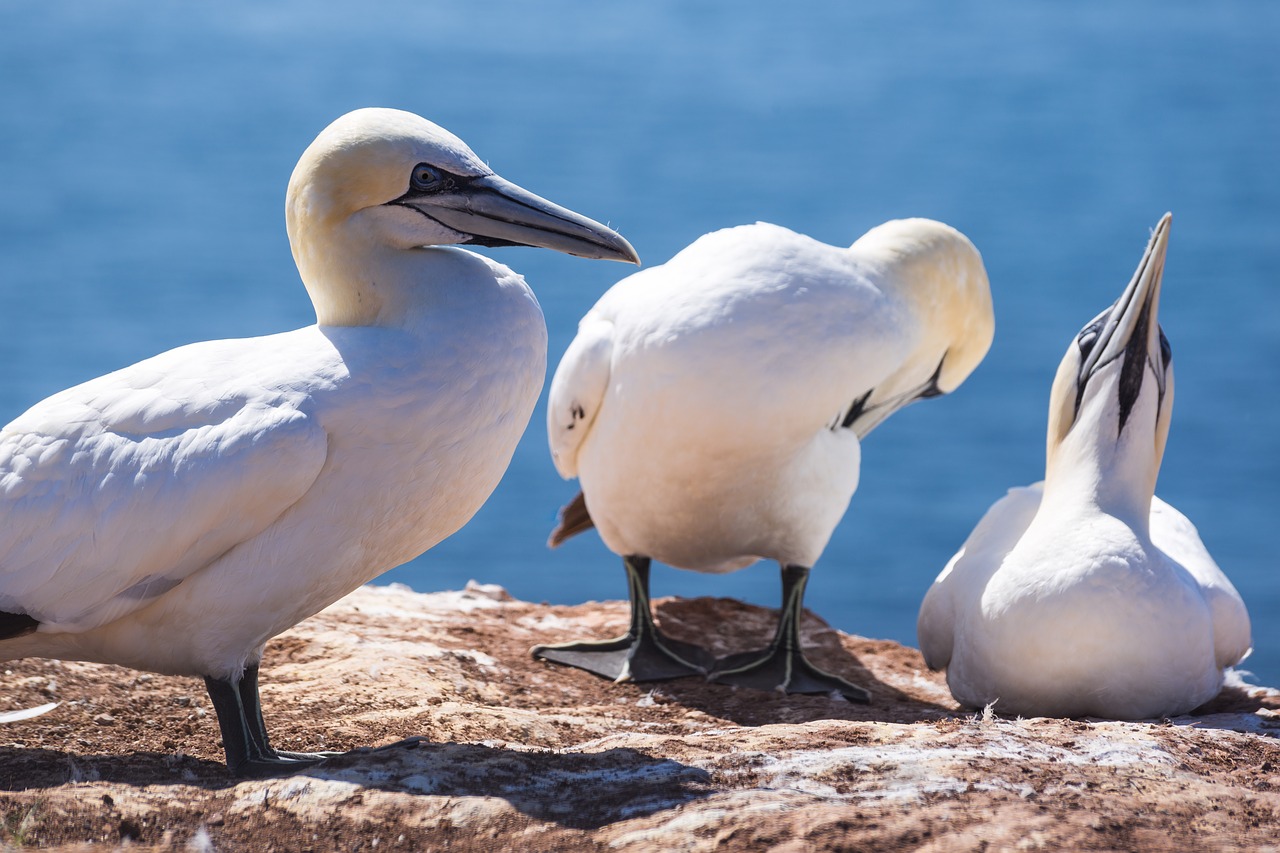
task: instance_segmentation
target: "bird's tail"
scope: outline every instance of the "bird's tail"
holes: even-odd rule
[[[15,638],[35,631],[40,623],[34,618],[25,614],[0,611],[0,640]]]
[[[557,527],[552,531],[548,540],[548,547],[555,548],[568,539],[593,527],[594,523],[587,508],[584,494],[580,491],[571,501],[560,510]]]

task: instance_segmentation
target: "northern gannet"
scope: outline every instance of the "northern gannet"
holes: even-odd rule
[[[1239,662],[1250,649],[1250,621],[1242,600],[1205,548],[1190,520],[1153,494],[1169,428],[1174,388],[1170,348],[1157,319],[1171,217],[1168,213],[1159,222],[1133,278],[1117,302],[1084,327],[1067,349],[1050,392],[1045,481],[1013,490],[992,506],[928,591],[919,613],[918,636],[928,666],[945,670],[952,693],[961,704],[1027,716],[1090,716],[1137,719],[1183,714],[1215,696],[1223,684],[1223,668]]]
[[[316,312],[318,324],[279,335],[187,345],[58,393],[29,409],[0,434],[0,660],[31,656],[104,662],[161,673],[203,676],[217,713],[229,767],[237,775],[268,774],[316,760],[319,755],[277,752],[268,743],[259,703],[258,666],[267,640],[380,574],[420,554],[460,528],[485,501],[503,474],[540,394],[545,369],[546,329],[538,302],[522,278],[502,264],[446,244],[541,246],[584,257],[639,262],[629,243],[606,227],[527,192],[495,175],[459,138],[414,114],[390,109],[361,109],[337,119],[305,150],[291,177],[286,200],[287,231],[295,260]]]
[[[607,292],[584,318],[552,381],[547,413],[550,448],[560,475],[579,478],[583,492],[564,510],[551,545],[595,524],[607,547],[623,557],[631,601],[631,628],[618,640],[535,647],[533,655],[619,680],[655,680],[711,670],[718,682],[793,692],[838,692],[864,702],[868,692],[808,663],[800,647],[800,623],[806,581],[859,483],[860,441],[889,414],[915,400],[950,392],[968,376],[989,349],[994,326],[988,279],[978,252],[958,230],[931,220],[908,219],[877,226],[848,248],[832,246],[765,222],[704,235],[664,265],[627,277]],[[725,573],[763,559],[777,560],[782,570],[782,605],[776,636],[767,648],[714,661],[706,650],[663,637],[652,621],[648,597],[650,559],[699,572]]]

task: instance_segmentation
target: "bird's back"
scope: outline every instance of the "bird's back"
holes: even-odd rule
[[[583,323],[604,320],[613,325],[610,406],[626,407],[628,417],[688,424],[685,440],[697,440],[689,432],[702,425],[713,450],[736,440],[774,443],[789,430],[806,439],[831,421],[852,398],[891,370],[912,341],[899,321],[900,308],[846,249],[827,245],[780,227],[761,223],[715,232],[700,238],[664,265],[629,277],[604,296]]]

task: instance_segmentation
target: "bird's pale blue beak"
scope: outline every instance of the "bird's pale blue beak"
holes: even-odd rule
[[[545,199],[495,175],[454,179],[446,189],[429,193],[409,193],[393,202],[414,209],[447,227],[470,237],[469,243],[484,246],[525,246],[546,248],[589,259],[604,259],[640,264],[639,257],[627,240],[606,226]]]

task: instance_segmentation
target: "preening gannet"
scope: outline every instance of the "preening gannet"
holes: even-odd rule
[[[1182,714],[1212,698],[1222,688],[1223,668],[1239,662],[1250,649],[1250,621],[1240,596],[1207,552],[1190,520],[1153,494],[1169,428],[1174,388],[1170,348],[1157,320],[1171,215],[1159,221],[1133,278],[1117,302],[1084,327],[1067,349],[1051,389],[1045,481],[1014,490],[992,506],[928,591],[919,613],[918,636],[928,666],[946,669],[951,692],[961,704],[1027,716],[1091,716],[1136,719]]]
[[[667,263],[619,281],[586,315],[554,376],[548,406],[549,444],[559,473],[581,481],[582,493],[565,509],[551,545],[595,524],[608,548],[623,556],[632,607],[631,628],[620,639],[536,647],[533,655],[619,680],[656,680],[710,670],[719,682],[792,692],[838,692],[865,702],[867,691],[809,664],[800,647],[800,620],[807,577],[846,509],[858,482],[861,439],[891,413],[917,399],[948,393],[980,363],[992,340],[993,318],[988,281],[980,256],[969,240],[949,226],[922,218],[882,224],[845,249],[763,222],[703,236]],[[684,569],[723,574],[769,558],[782,566],[783,600],[776,636],[767,648],[714,661],[707,650],[667,639],[654,626],[647,598],[650,558]]]
[[[296,264],[316,310],[317,325],[267,337],[193,343],[64,391],[30,408],[0,434],[0,660],[32,656],[105,662],[161,673],[203,675],[219,719],[229,767],[238,775],[268,774],[316,760],[318,755],[276,752],[269,745],[259,703],[258,671],[265,641],[391,568],[415,557],[460,528],[484,502],[503,474],[539,395],[545,370],[546,328],[536,298],[520,276],[488,258],[444,244],[541,246],[583,257],[639,262],[630,244],[609,229],[500,179],[456,136],[410,112],[364,108],[337,119],[307,148],[292,175],[286,198],[287,229]]]

